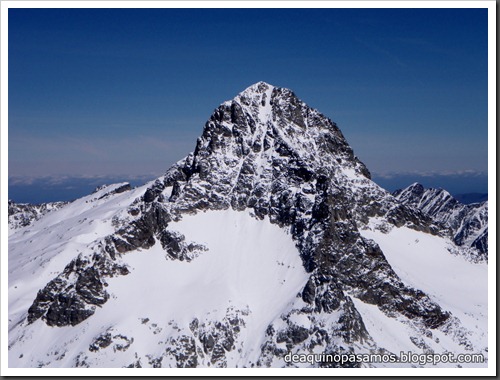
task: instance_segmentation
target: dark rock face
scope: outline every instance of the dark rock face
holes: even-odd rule
[[[89,351],[94,352],[107,347],[112,343],[112,337],[111,333],[106,333],[97,337],[92,343],[89,347]]]
[[[471,247],[476,248],[479,252],[483,252],[487,253],[488,251],[488,233],[487,228],[472,242]]]
[[[208,358],[211,366],[218,367],[227,367],[226,354],[236,349],[235,342],[241,330],[245,325],[245,318],[248,316],[249,312],[245,310],[241,311],[230,308],[226,312],[226,316],[218,321],[201,322],[197,319],[193,320],[190,325],[190,329],[196,340],[196,343],[201,350],[200,354]]]
[[[59,326],[76,325],[94,314],[96,307],[104,304],[110,296],[105,290],[106,283],[105,278],[128,274],[126,266],[110,259],[104,251],[99,254],[95,254],[90,260],[81,255],[67,265],[63,272],[39,291],[36,298],[28,311],[28,323],[32,323],[41,317],[49,326]]]
[[[160,236],[160,240],[163,248],[167,253],[167,257],[171,259],[183,261],[190,261],[198,256],[202,252],[207,250],[206,246],[192,242],[188,244],[185,241],[184,235],[174,231],[164,230]]]
[[[245,320],[250,312],[245,310],[241,311],[231,307],[226,310],[226,315],[218,321],[207,320],[205,321],[194,318],[189,325],[189,331],[181,333],[178,336],[169,338],[167,347],[163,353],[158,356],[148,355],[148,361],[151,366],[155,368],[163,367],[167,363],[179,368],[190,368],[197,367],[201,359],[205,359],[210,367],[222,368],[227,366],[227,354],[237,349],[235,343],[239,335],[241,330],[245,325]],[[177,328],[175,324],[172,325]]]
[[[101,186],[96,187],[92,193],[92,194],[96,194],[97,192],[101,192],[101,195],[99,199],[103,199],[102,198],[110,195],[122,193],[128,191],[132,189],[131,185],[128,183],[120,183],[122,184],[118,184],[110,185],[106,184]]]
[[[113,189],[108,192],[106,192],[97,199],[101,199],[111,196],[109,195],[124,193],[122,192],[130,191],[132,188],[130,184],[128,183],[127,183]],[[103,188],[99,188],[97,189],[102,189],[106,187],[101,187]]]
[[[90,352],[96,352],[111,347],[114,352],[121,351],[126,351],[133,344],[134,340],[133,338],[129,338],[121,334],[113,334],[113,331],[111,329],[94,338],[93,342],[90,344],[89,349]]]
[[[197,356],[195,340],[191,336],[184,335],[176,339],[171,338],[169,346],[166,351],[167,355],[169,354],[175,357],[176,362],[178,368],[196,368],[198,363],[198,356]]]
[[[427,216],[433,219],[437,224],[441,224],[450,230],[451,235],[455,243],[459,246],[470,247],[476,251],[471,254],[478,259],[483,260],[487,260],[488,252],[488,228],[487,224],[488,218],[488,202],[475,203],[465,205],[461,203],[445,190],[441,189],[426,189],[420,184],[416,183],[403,190],[398,190],[393,194],[400,202],[421,211]]]

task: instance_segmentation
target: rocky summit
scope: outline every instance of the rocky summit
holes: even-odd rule
[[[299,99],[291,90],[259,82],[219,106],[207,121],[193,151],[166,171],[165,175],[141,187],[133,188],[124,184],[106,186],[85,197],[48,212],[32,222],[12,228],[9,238],[9,366],[17,367],[353,367],[427,366],[423,363],[391,363],[380,360],[340,360],[338,355],[399,355],[401,351],[420,353],[480,353],[486,361],[472,366],[487,366],[487,262],[468,260],[471,247],[449,232],[455,222],[443,219],[398,194],[394,196],[374,183],[366,166],[358,159],[335,123]],[[288,354],[318,354],[317,360],[306,362],[286,360]],[[440,363],[445,366],[455,366],[459,363]]]

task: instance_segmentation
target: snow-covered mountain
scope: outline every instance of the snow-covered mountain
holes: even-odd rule
[[[9,238],[9,367],[281,367],[285,366],[350,367],[427,366],[424,362],[391,363],[351,356],[364,354],[399,355],[401,351],[422,354],[462,353],[487,355],[487,264],[467,261],[445,227],[415,207],[408,206],[371,181],[368,169],[355,155],[335,123],[297,98],[292,91],[260,82],[219,106],[207,122],[193,152],[170,168],[163,177],[135,189],[119,184],[111,185],[49,213],[26,227],[14,230]],[[288,354],[319,354],[308,362],[287,360]],[[487,362],[464,364],[441,362],[439,366],[486,366]]]
[[[439,223],[443,224],[451,229],[454,241],[458,246],[469,247],[472,249],[471,254],[480,259],[487,259],[488,253],[488,201],[470,204],[465,205],[461,203],[445,190],[441,189],[425,189],[420,183],[415,183],[404,189],[395,191],[393,195],[399,200],[405,204],[419,209]]]

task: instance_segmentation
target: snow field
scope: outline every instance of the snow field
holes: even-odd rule
[[[40,357],[48,357],[45,366],[64,367],[74,366],[77,356],[81,355],[91,367],[125,366],[134,361],[136,352],[145,361],[144,354],[161,356],[165,350],[168,339],[182,334],[191,335],[189,325],[195,317],[201,322],[218,321],[226,316],[229,308],[243,312],[248,315],[240,314],[245,324],[237,338],[235,345],[242,351],[229,352],[227,356],[228,366],[243,365],[258,358],[266,327],[294,302],[297,294],[307,282],[308,276],[304,269],[296,247],[287,232],[266,220],[257,220],[245,212],[227,211],[207,211],[196,215],[184,215],[181,221],[169,224],[169,229],[186,235],[186,241],[205,245],[208,249],[190,262],[169,260],[158,241],[151,249],[132,252],[123,256],[123,260],[130,266],[130,274],[108,279],[110,299],[87,320],[74,327],[50,327],[40,320],[25,328],[27,334],[14,337],[21,341],[14,344],[9,357],[10,366],[36,366]],[[123,352],[104,349],[97,355],[88,351],[89,346],[95,338],[106,331],[135,339],[129,349]],[[16,306],[20,311],[28,309],[36,294],[17,301]],[[64,357],[56,360],[64,352]]]
[[[387,234],[374,227],[380,222],[373,218],[369,224],[371,228],[360,231],[363,237],[374,240],[380,247],[392,268],[405,283],[424,292],[444,309],[460,319],[462,326],[468,330],[467,337],[474,347],[474,353],[482,353],[487,356],[488,341],[487,336],[487,264],[483,263],[475,264],[468,261],[463,257],[451,254],[448,249],[452,244],[448,239],[413,230],[405,227],[391,229]],[[379,345],[397,354],[401,351],[418,350],[409,339],[411,332],[408,325],[402,325],[394,319],[387,317],[375,307],[354,299],[356,306],[362,315],[368,331]],[[466,349],[440,330],[433,330],[433,338],[424,340],[437,353],[446,351],[455,352],[462,352]]]

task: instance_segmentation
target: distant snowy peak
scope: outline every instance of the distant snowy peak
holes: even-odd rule
[[[418,208],[427,214],[431,215],[440,221],[445,223],[454,218],[452,211],[462,206],[450,193],[443,189],[425,189],[420,183],[415,183],[403,190],[398,190],[393,194],[396,198],[405,203]]]
[[[420,183],[415,183],[404,189],[395,191],[393,194],[398,200],[407,205],[417,208],[434,219],[435,221],[443,224],[451,229],[453,233],[453,239],[457,245],[474,248],[483,256],[487,258],[488,250],[488,201],[465,205],[460,202],[444,189],[425,189]]]

